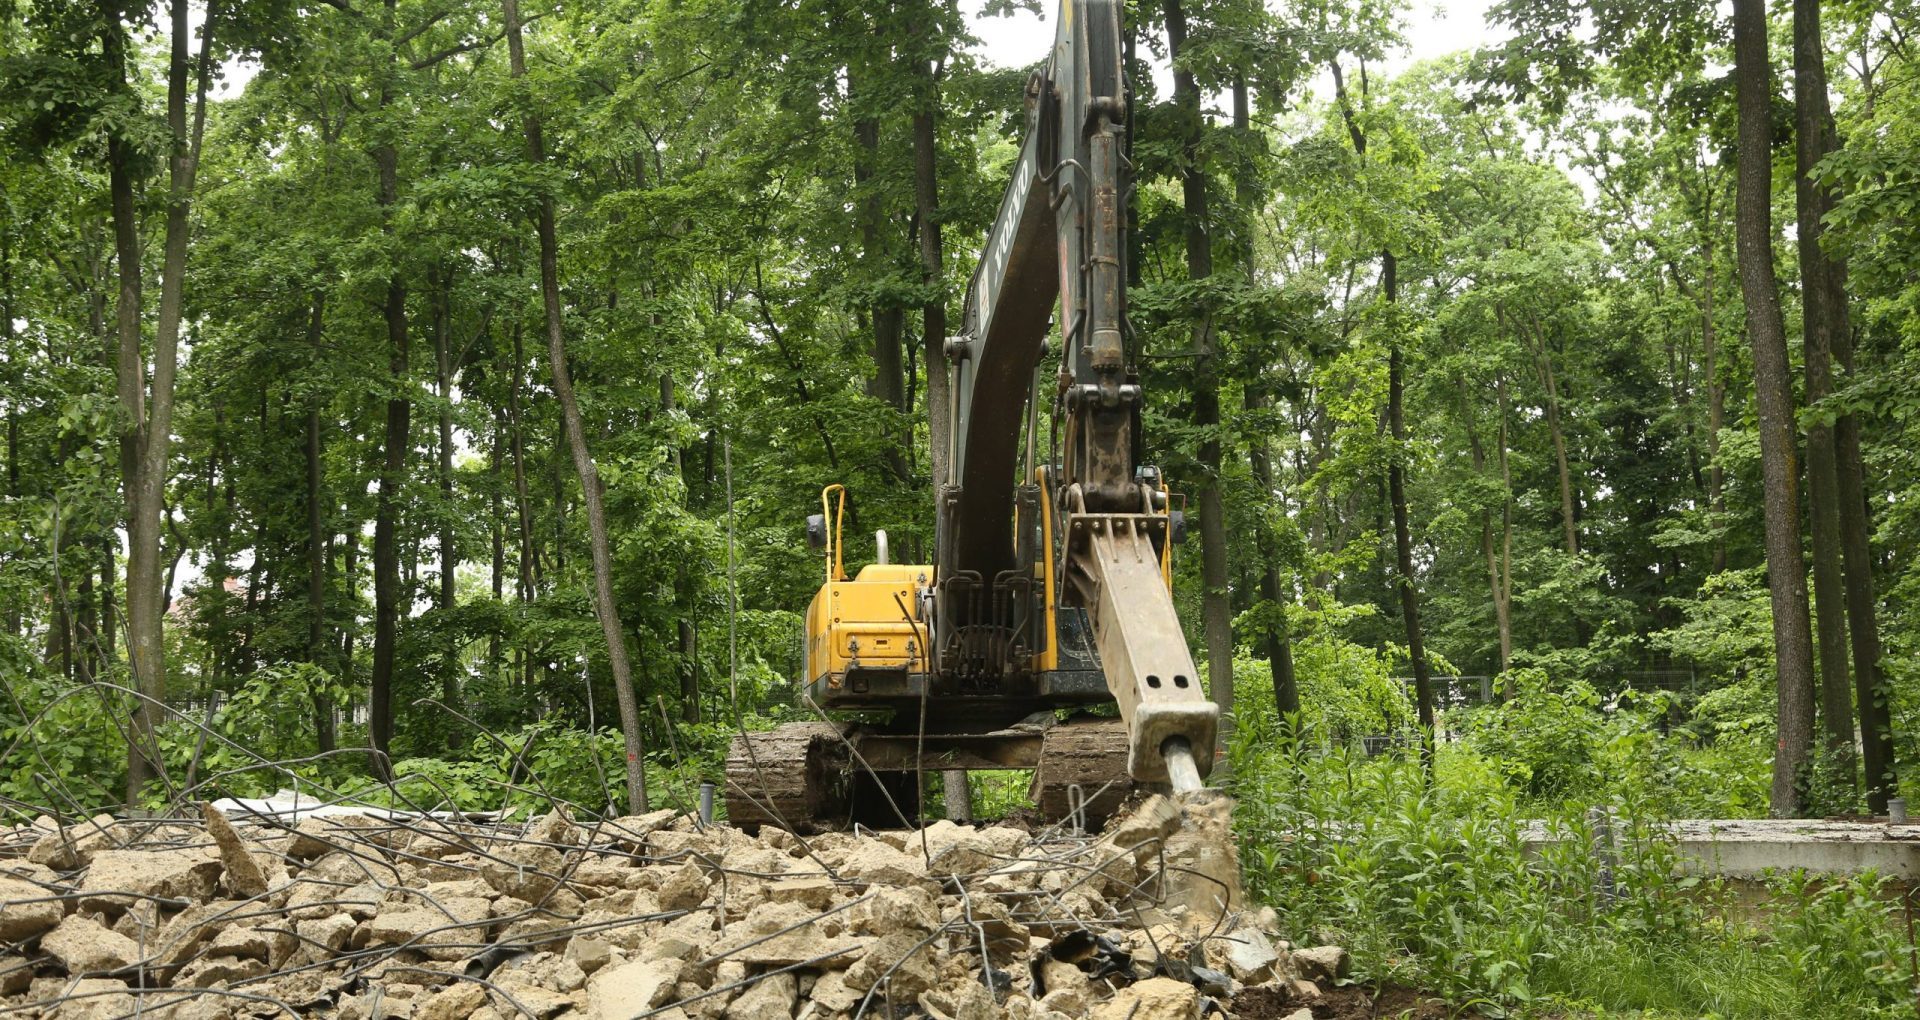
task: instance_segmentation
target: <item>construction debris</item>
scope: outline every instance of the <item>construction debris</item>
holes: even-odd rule
[[[1294,951],[1274,930],[1274,913],[1244,909],[1225,799],[1207,793],[1150,797],[1113,820],[1104,836],[935,823],[924,830],[797,837],[769,828],[757,835],[667,812],[592,821],[555,811],[528,825],[444,817],[335,814],[289,818],[200,806],[197,818],[124,820],[103,816],[63,826],[48,818],[0,832],[0,1016],[224,1019],[279,1015],[416,1020],[553,1020],[843,1020],[867,1017],[1184,1020],[1233,1013],[1235,997],[1254,988],[1262,1005],[1309,1006],[1349,965],[1338,947]]]

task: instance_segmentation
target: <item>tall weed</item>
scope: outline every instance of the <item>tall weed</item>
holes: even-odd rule
[[[1913,1007],[1893,903],[1875,877],[1823,883],[1798,875],[1778,877],[1766,891],[1770,905],[1756,916],[1726,884],[1688,875],[1662,820],[1666,800],[1649,791],[1651,776],[1619,770],[1589,803],[1602,808],[1611,834],[1605,855],[1594,852],[1596,814],[1568,799],[1549,809],[1508,782],[1514,771],[1462,745],[1443,746],[1432,783],[1412,757],[1365,757],[1349,750],[1305,751],[1269,719],[1242,719],[1232,750],[1243,863],[1251,895],[1281,911],[1285,927],[1302,938],[1339,942],[1353,950],[1361,979],[1412,985],[1491,1015],[1606,1015],[1759,1017],[1905,1016]],[[1598,761],[1607,755],[1604,741],[1584,749]]]

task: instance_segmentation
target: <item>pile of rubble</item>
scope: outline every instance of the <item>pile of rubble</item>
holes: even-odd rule
[[[1180,800],[1151,796],[1097,837],[939,822],[919,831],[796,836],[769,828],[756,836],[667,811],[586,823],[557,811],[528,826],[364,814],[304,818],[295,824],[202,808],[202,820],[117,820],[109,816],[63,827],[48,819],[0,832],[0,1016],[206,1018],[298,1014],[346,1020],[593,1017],[602,1020],[753,1020],[923,1016],[943,1020],[1103,1018],[1145,1020],[1234,1013],[1236,998],[1259,1005],[1246,1015],[1304,1017],[1346,964],[1339,948],[1296,949],[1275,938],[1273,913],[1243,909],[1225,799],[1202,793]]]

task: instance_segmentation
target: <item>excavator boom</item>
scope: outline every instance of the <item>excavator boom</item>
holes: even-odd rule
[[[947,345],[954,367],[953,454],[939,509],[941,577],[997,578],[1016,563],[1013,489],[1017,473],[1016,449],[1028,401],[1040,399],[1029,382],[1046,351],[1049,319],[1058,319],[1060,339],[1052,414],[1063,441],[1044,479],[1059,515],[1057,567],[1064,601],[1086,607],[1108,688],[1119,705],[1129,737],[1128,770],[1135,780],[1197,786],[1211,762],[1218,712],[1200,685],[1163,576],[1162,561],[1172,522],[1156,470],[1141,467],[1135,443],[1143,394],[1128,358],[1126,308],[1126,209],[1132,197],[1126,149],[1129,104],[1120,0],[1063,0],[1052,58],[1029,82],[1027,136],[967,293],[963,334]],[[938,605],[937,624],[946,633],[981,622],[959,603]]]

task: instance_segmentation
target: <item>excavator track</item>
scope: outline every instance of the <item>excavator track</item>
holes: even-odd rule
[[[769,825],[805,834],[836,827],[847,815],[850,758],[839,727],[825,723],[789,723],[773,729],[734,736],[726,762],[725,804],[729,823],[750,831]]]
[[[1133,792],[1135,784],[1128,772],[1129,736],[1124,719],[1079,716],[1050,727],[1045,734],[1039,766],[1035,770],[1028,794],[1034,805],[1049,822],[1067,821],[1078,797],[1084,805],[1081,824],[1097,828]]]

